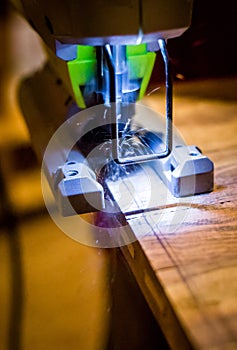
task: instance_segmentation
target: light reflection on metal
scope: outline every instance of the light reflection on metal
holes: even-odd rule
[[[119,151],[119,137],[118,122],[121,111],[120,101],[117,100],[116,91],[116,63],[113,59],[109,44],[104,49],[104,53],[107,61],[110,77],[110,99],[111,109],[112,123],[111,127],[112,131],[112,139],[114,140],[112,150],[114,160],[120,164],[131,164],[144,162],[156,159],[164,158],[168,156],[172,150],[172,81],[171,77],[169,60],[165,40],[159,39],[158,41],[159,45],[165,65],[166,87],[166,126],[165,147],[164,151],[157,153],[138,155],[130,157],[122,158]],[[119,57],[116,55],[115,59]]]

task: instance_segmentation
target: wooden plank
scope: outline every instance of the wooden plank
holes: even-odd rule
[[[177,111],[176,124],[189,144],[196,144],[215,162],[215,187],[212,193],[186,198],[179,203],[176,199],[167,201],[165,206],[158,206],[148,211],[140,210],[127,213],[127,205],[124,200],[124,207],[120,208],[125,213],[126,221],[138,240],[134,243],[120,248],[132,270],[172,349],[237,349],[237,343],[237,177],[237,103],[233,101],[209,99],[202,98],[206,91],[199,91],[200,95],[184,97],[178,95],[175,99],[175,106]],[[147,97],[146,103],[157,109],[160,99],[158,95]],[[136,182],[131,179],[134,188],[130,197],[136,198],[137,210],[141,205],[138,199],[139,195],[136,191]],[[191,92],[193,87],[196,93],[196,84],[188,84]],[[212,86],[214,91],[218,82],[214,82]]]

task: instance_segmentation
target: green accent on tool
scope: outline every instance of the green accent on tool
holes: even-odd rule
[[[89,46],[78,45],[77,50],[77,58],[74,60],[68,62],[68,69],[74,95],[76,102],[80,108],[87,108],[81,91],[81,87],[85,86],[90,83],[94,79],[96,79],[96,56],[95,47]],[[148,52],[147,49],[146,44],[142,44],[138,45],[128,45],[126,48],[126,52],[129,75],[129,79],[141,79],[141,83],[139,97],[138,99],[141,99],[145,93],[147,87],[150,79],[155,60],[156,54],[153,52]]]
[[[148,52],[146,44],[142,44],[138,45],[131,45],[127,46],[126,51],[128,64],[129,78],[132,79],[142,79],[140,88],[139,99],[141,99],[144,95],[150,79],[155,61],[156,55],[154,52]]]

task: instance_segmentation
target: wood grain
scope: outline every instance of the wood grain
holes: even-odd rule
[[[196,83],[184,84],[184,94],[180,90],[174,101],[176,115],[175,122],[188,144],[197,144],[215,164],[215,187],[212,193],[188,197],[179,203],[175,200],[164,207],[157,208],[148,212],[133,213],[125,216],[129,226],[138,240],[132,244],[121,249],[166,337],[172,349],[237,349],[237,183],[237,103],[231,99],[226,100],[226,90],[224,97],[215,99],[215,88],[217,84],[220,90],[221,81],[212,81],[207,84],[209,97],[205,100],[205,90],[201,84],[202,89],[198,91]],[[145,103],[158,111],[161,98],[158,93],[145,98]],[[236,85],[236,80],[231,80],[231,86]],[[225,88],[229,87],[225,80]],[[196,93],[192,96],[192,89]],[[211,90],[214,96],[210,97]]]

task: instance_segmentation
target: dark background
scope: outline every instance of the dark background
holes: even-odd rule
[[[172,65],[174,80],[177,75],[182,75],[184,80],[229,76],[237,75],[237,52],[236,48],[237,28],[237,18],[236,1],[232,0],[219,1],[217,0],[194,0],[192,22],[190,28],[180,37],[168,40],[168,50]],[[152,81],[158,81],[162,75],[160,67],[161,58],[158,53],[156,67],[153,72]]]

